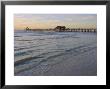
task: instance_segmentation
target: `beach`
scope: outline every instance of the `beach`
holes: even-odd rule
[[[14,50],[14,75],[17,76],[96,76],[97,74],[97,33],[87,32],[60,32],[36,31],[35,32],[33,31],[25,32],[27,31],[16,31],[14,35],[14,45],[15,43]]]

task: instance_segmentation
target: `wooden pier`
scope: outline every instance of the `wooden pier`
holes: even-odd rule
[[[71,28],[67,28],[64,26],[58,26],[53,29],[31,29],[28,27],[27,26],[25,30],[28,31],[50,31],[63,32],[97,32],[97,29],[93,28],[73,28],[69,29]]]
[[[57,26],[54,30],[54,31],[61,32],[96,32],[98,30],[93,28],[87,28],[89,29],[85,28],[75,28],[71,29],[67,28],[64,26]]]

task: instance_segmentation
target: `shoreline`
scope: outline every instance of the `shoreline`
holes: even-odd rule
[[[75,56],[71,54],[63,56],[63,55],[58,58],[63,58],[64,60],[60,62],[56,63],[52,65],[47,65],[45,64],[46,63],[42,64],[42,69],[41,66],[36,66],[28,70],[23,71],[17,74],[14,75],[17,76],[96,76],[97,74],[97,56],[96,58],[97,53],[96,49],[92,49],[94,50],[91,50],[87,52],[85,52],[79,55]]]

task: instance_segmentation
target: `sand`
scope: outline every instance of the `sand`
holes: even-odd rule
[[[29,76],[40,76],[38,75],[43,76],[96,76],[97,74],[97,56],[95,55],[97,55],[96,51],[97,53],[96,49],[91,49],[93,50],[90,50],[81,54],[75,56],[71,54],[70,54],[63,56],[63,55],[58,58],[63,58],[64,60],[60,62],[56,63],[53,65],[48,65],[44,64],[44,66],[42,63],[42,67],[40,66],[36,66],[30,69],[31,70],[24,71],[19,73],[18,75]]]

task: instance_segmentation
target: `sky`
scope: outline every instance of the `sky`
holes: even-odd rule
[[[96,28],[97,26],[97,15],[95,14],[14,14],[14,29],[17,30],[23,30],[27,27],[29,27],[31,29],[48,29],[55,28],[57,26],[66,26],[66,28]]]

